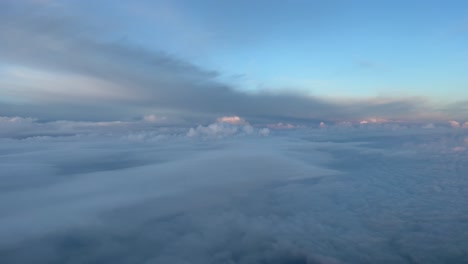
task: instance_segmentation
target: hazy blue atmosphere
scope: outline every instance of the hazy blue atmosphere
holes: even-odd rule
[[[0,2],[0,263],[79,264],[95,263],[138,264],[201,264],[210,263],[251,264],[438,263],[468,263],[468,45],[468,3],[464,1],[302,1],[215,1],[5,0]]]

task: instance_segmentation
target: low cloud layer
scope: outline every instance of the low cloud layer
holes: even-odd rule
[[[367,262],[426,263],[462,262],[468,255],[465,190],[468,185],[464,172],[468,169],[468,130],[458,127],[399,127],[376,124],[285,129],[272,127],[269,136],[260,135],[261,128],[252,127],[252,133],[245,133],[245,124],[214,123],[208,126],[188,128],[162,126],[154,127],[153,119],[130,123],[86,123],[78,122],[41,124],[31,119],[3,119],[2,123],[15,123],[17,131],[26,130],[33,135],[20,137],[3,134],[0,146],[0,212],[0,259],[6,263],[317,263],[363,263]],[[46,134],[48,126],[68,127],[67,134]]]

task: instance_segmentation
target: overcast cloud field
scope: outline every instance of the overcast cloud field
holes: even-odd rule
[[[0,258],[3,263],[465,263],[468,258],[468,129],[447,127],[431,128],[373,125],[362,125],[351,127],[330,126],[325,128],[269,129],[218,122],[206,127],[191,128],[155,127],[146,122],[108,124],[58,123],[39,124],[31,120],[2,118],[2,126],[11,128],[9,134],[4,133],[1,140],[0,231]],[[57,125],[66,135],[55,135],[47,131]],[[34,135],[22,136],[13,126],[25,128]],[[130,126],[141,127],[134,131],[128,131]]]

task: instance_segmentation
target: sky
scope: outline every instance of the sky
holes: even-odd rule
[[[468,59],[468,22],[465,15],[468,10],[466,1],[342,1],[184,1],[139,1],[7,0],[0,3],[0,112],[2,116],[34,117],[42,120],[111,121],[138,119],[150,114],[181,120],[186,124],[207,124],[219,116],[236,115],[263,123],[299,120],[303,122],[324,121],[360,121],[367,118],[437,122],[455,120],[462,122],[467,121],[468,81],[465,73]]]
[[[308,1],[296,0],[272,1],[158,0],[154,1],[72,0],[0,0],[0,263],[75,264],[103,263],[122,264],[232,264],[465,263],[468,258],[468,46],[468,1]]]

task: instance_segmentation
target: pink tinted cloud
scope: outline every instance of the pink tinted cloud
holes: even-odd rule
[[[247,122],[243,119],[238,116],[225,116],[217,119],[218,122],[231,124],[233,125],[237,125],[246,124]]]

